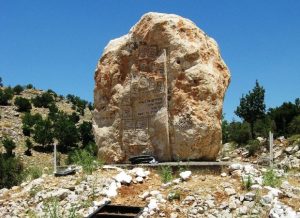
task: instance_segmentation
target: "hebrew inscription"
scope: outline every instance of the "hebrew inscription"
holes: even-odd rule
[[[139,141],[143,141],[145,143],[149,138],[149,130],[151,123],[151,121],[162,108],[166,106],[165,99],[166,93],[164,69],[164,63],[158,60],[162,53],[156,45],[149,45],[142,43],[138,45],[138,57],[136,58],[137,62],[131,67],[131,71],[125,85],[129,91],[123,98],[121,102],[121,107],[123,135],[123,143],[128,144],[133,144]]]

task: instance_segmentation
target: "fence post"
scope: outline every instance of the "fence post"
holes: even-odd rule
[[[269,144],[270,158],[270,167],[274,168],[273,167],[273,134],[270,130],[269,132]]]
[[[53,159],[54,169],[53,168],[54,171],[54,175],[57,171],[57,154],[56,143],[54,143],[54,155]]]

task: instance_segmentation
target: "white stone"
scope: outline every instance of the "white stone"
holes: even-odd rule
[[[121,172],[115,176],[116,181],[121,183],[130,184],[132,180],[132,177],[123,171]]]
[[[221,172],[221,177],[226,177],[227,175],[224,171],[222,174]]]
[[[142,178],[144,177],[137,177],[136,180],[137,182],[142,183],[144,179]]]
[[[148,207],[149,211],[154,211],[159,210],[158,203],[157,205],[157,200],[155,199],[150,199],[150,204],[149,202]]]
[[[243,170],[243,165],[236,163],[235,164],[231,164],[229,167],[229,171],[231,172],[237,170]]]
[[[225,191],[228,196],[235,195],[236,193],[235,189],[231,188],[225,188]]]
[[[183,171],[185,172],[181,172],[179,175],[181,179],[185,181],[186,180],[188,180],[191,176],[192,172],[190,171]]]

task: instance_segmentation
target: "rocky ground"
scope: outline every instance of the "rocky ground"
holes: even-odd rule
[[[279,187],[273,188],[264,184],[263,175],[268,169],[251,164],[235,164],[224,168],[221,172],[217,171],[196,169],[181,171],[173,171],[174,179],[167,183],[162,183],[159,171],[153,168],[149,169],[144,168],[124,169],[110,166],[106,166],[96,171],[91,175],[85,175],[78,166],[78,172],[74,175],[63,177],[56,177],[44,174],[41,178],[26,182],[10,189],[1,189],[0,194],[0,211],[1,217],[50,217],[50,211],[56,208],[61,217],[71,217],[75,214],[79,217],[84,217],[91,213],[100,205],[108,201],[117,204],[133,205],[144,207],[141,217],[259,217],[300,217],[300,172],[286,172],[282,170],[273,170],[280,179],[281,183]],[[251,177],[251,182],[247,190],[245,183]]]

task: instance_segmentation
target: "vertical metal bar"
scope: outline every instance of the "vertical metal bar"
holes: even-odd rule
[[[270,150],[269,148],[270,152],[270,167],[273,167],[273,134],[270,130],[269,135],[269,144],[270,148],[269,146]]]
[[[57,152],[56,143],[54,143],[54,156],[53,160],[54,168],[54,173],[58,172],[57,171]]]

